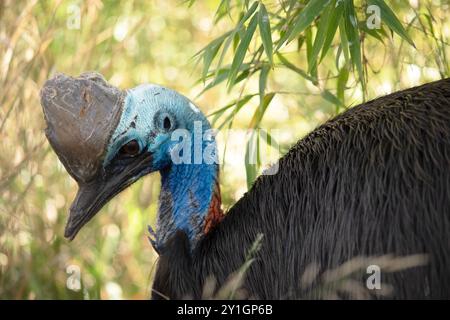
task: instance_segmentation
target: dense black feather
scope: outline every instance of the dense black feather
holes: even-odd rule
[[[155,299],[166,299],[171,297],[186,298],[191,298],[199,294],[194,290],[197,287],[192,273],[192,262],[190,254],[189,240],[186,234],[181,231],[177,231],[173,237],[166,242],[167,248],[160,253],[160,258],[158,262],[158,277],[155,278],[153,285],[153,290],[152,294]],[[173,261],[177,261],[176,265],[172,265]]]
[[[337,267],[355,256],[429,254],[428,265],[389,274],[382,273],[382,281],[391,284],[394,289],[393,298],[450,298],[450,78],[385,96],[350,109],[319,127],[297,143],[279,162],[279,171],[276,175],[259,177],[251,189],[230,209],[225,218],[214,230],[205,236],[191,256],[186,248],[186,240],[180,233],[161,255],[153,289],[171,298],[181,298],[187,295],[198,298],[207,277],[213,275],[221,285],[228,276],[243,264],[246,252],[260,232],[265,235],[258,257],[248,272],[244,286],[252,298],[299,298],[308,297],[304,288],[300,288],[300,278],[308,265],[316,263],[324,270]]]

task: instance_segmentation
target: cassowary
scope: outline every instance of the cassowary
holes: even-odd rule
[[[160,255],[152,291],[152,298],[201,298],[206,284],[213,278],[219,289],[246,261],[248,252],[258,235],[263,234],[259,249],[244,276],[242,290],[250,298],[288,299],[328,297],[334,286],[314,288],[315,279],[306,285],[303,277],[314,265],[316,275],[334,269],[356,257],[427,255],[427,263],[398,271],[380,269],[382,282],[393,289],[390,298],[450,298],[450,78],[391,94],[352,108],[323,124],[298,142],[280,161],[277,174],[260,176],[251,188],[225,215],[222,211],[214,137],[210,135],[194,148],[179,150],[180,137],[196,139],[195,131],[207,132],[210,128],[207,119],[191,101],[174,91],[157,85],[141,85],[125,92],[110,85],[97,73],[86,73],[77,78],[59,74],[46,82],[41,92],[41,100],[47,125],[46,136],[68,172],[78,183],[79,189],[71,208],[65,232],[66,238],[73,239],[82,227],[112,198],[141,177],[158,170],[161,175],[161,189],[156,231],[152,233],[151,243]],[[356,274],[354,280],[364,286],[367,275],[364,265],[364,271]],[[191,160],[203,152],[210,155],[196,162]],[[176,130],[183,132],[173,139]],[[339,297],[352,297],[343,292]]]

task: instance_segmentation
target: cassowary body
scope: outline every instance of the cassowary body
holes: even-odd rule
[[[219,288],[227,281],[228,277],[245,263],[248,251],[260,233],[264,237],[246,274],[242,286],[248,298],[287,299],[334,297],[337,284],[323,286],[313,280],[305,284],[303,277],[314,265],[317,274],[337,268],[351,259],[363,256],[372,257],[390,254],[397,256],[424,254],[428,257],[427,263],[396,272],[381,269],[382,284],[394,288],[390,297],[399,299],[426,298],[450,298],[450,78],[392,94],[353,108],[322,125],[297,143],[279,162],[278,174],[259,177],[251,189],[224,216],[220,209],[220,197],[216,164],[175,164],[164,155],[174,147],[162,137],[175,126],[193,130],[189,123],[200,120],[204,129],[210,127],[204,117],[188,102],[160,88],[148,87],[129,92],[122,109],[104,118],[114,124],[113,132],[103,139],[106,145],[98,147],[102,163],[91,170],[94,174],[79,171],[80,164],[64,156],[66,148],[77,148],[76,140],[68,142],[58,137],[62,135],[52,112],[57,113],[51,105],[61,106],[58,94],[50,95],[62,83],[48,82],[42,96],[48,127],[47,136],[66,167],[79,183],[80,189],[71,211],[66,236],[73,238],[78,231],[109,199],[140,177],[152,171],[161,171],[162,181],[158,225],[153,243],[160,255],[153,287],[152,298],[201,298],[209,278],[214,276]],[[352,278],[364,287],[367,276],[366,269],[371,262],[369,257],[363,270],[355,273]],[[89,88],[92,83],[82,83]],[[344,293],[340,297],[350,297]]]

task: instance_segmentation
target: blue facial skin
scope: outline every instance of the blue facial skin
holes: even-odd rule
[[[216,157],[216,146],[214,138],[209,135],[198,143],[194,143],[195,139],[201,138],[203,133],[210,129],[210,125],[204,115],[185,97],[172,90],[156,85],[145,84],[127,91],[122,114],[118,125],[111,137],[104,162],[104,167],[108,166],[124,145],[132,140],[136,140],[140,147],[141,152],[150,152],[152,156],[152,161],[146,171],[161,171],[161,191],[156,234],[153,244],[158,251],[162,250],[166,241],[178,230],[183,230],[187,234],[193,250],[198,239],[202,236],[204,223],[211,201],[217,176],[218,168]],[[179,146],[180,139],[174,139],[173,134],[183,128],[192,141],[190,150],[185,148],[180,153]],[[179,163],[179,159],[174,161],[172,156],[174,153],[191,160]],[[203,152],[211,150],[212,157],[203,157]],[[191,153],[190,157],[186,156],[185,152]]]

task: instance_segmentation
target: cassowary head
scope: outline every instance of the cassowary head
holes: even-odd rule
[[[177,230],[184,230],[193,243],[204,232],[216,190],[217,166],[214,135],[209,132],[210,126],[205,117],[191,101],[174,91],[157,85],[142,85],[130,90],[122,91],[110,85],[98,73],[85,73],[77,78],[59,74],[46,82],[41,92],[41,100],[47,125],[46,134],[50,143],[68,172],[78,182],[79,190],[71,206],[64,236],[72,240],[81,228],[113,197],[143,176],[155,171],[160,171],[162,178],[162,185],[156,242],[156,247],[161,248],[166,240]],[[209,158],[204,156],[210,148]],[[193,140],[201,138],[198,144]]]

